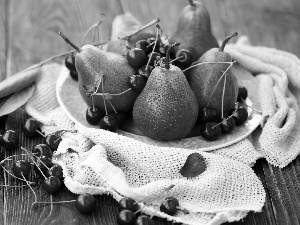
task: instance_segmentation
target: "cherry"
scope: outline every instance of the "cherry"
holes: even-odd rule
[[[41,157],[36,159],[36,164],[34,165],[34,169],[36,173],[39,177],[44,178],[43,174],[44,176],[47,173],[48,169],[52,167],[53,165],[51,160],[52,159],[46,156],[42,155]]]
[[[40,124],[38,121],[33,118],[28,118],[25,122],[25,123],[22,128],[23,133],[28,137],[33,137],[37,134],[36,130],[39,128]]]
[[[136,68],[140,68],[141,67],[147,63],[147,56],[145,52],[142,49],[138,48],[132,48],[127,54],[127,60],[130,65]]]
[[[12,169],[12,172],[16,177],[23,178],[23,176],[26,177],[28,177],[30,173],[31,169],[31,163],[30,165],[29,161],[21,159],[21,160],[14,161]]]
[[[138,216],[136,221],[135,224],[136,225],[155,225],[153,221],[149,216],[143,215],[139,215],[141,216]]]
[[[58,164],[55,164],[46,172],[46,176],[54,176],[58,178],[61,182],[64,180],[63,171],[62,167]]]
[[[224,134],[228,134],[232,132],[231,131],[235,128],[236,124],[234,119],[233,117],[229,117],[227,118],[223,118],[220,125],[222,133]]]
[[[153,69],[154,68],[150,65],[149,64],[146,70],[146,65],[145,65],[141,67],[138,71],[139,74],[148,79],[148,78],[150,75]]]
[[[232,115],[233,119],[234,119],[237,126],[238,126],[244,123],[248,118],[248,114],[247,109],[243,107],[239,107],[237,110],[233,109],[232,108],[229,112],[229,115]]]
[[[120,211],[126,209],[130,210],[134,212],[135,212],[139,209],[139,205],[137,203],[134,199],[127,197],[125,197],[121,199],[118,203],[118,211]]]
[[[6,130],[3,135],[0,135],[0,145],[1,145],[7,150],[9,150],[17,148],[19,143],[17,142],[19,141],[18,134],[16,131],[12,130]]]
[[[58,178],[54,176],[51,176],[49,177],[43,181],[42,185],[42,189],[47,192],[47,193],[52,194],[56,192],[60,189],[61,183],[59,179]]]
[[[174,64],[179,67],[179,68],[184,69],[190,66],[195,60],[193,54],[190,50],[186,49],[182,49],[178,51],[177,52],[175,58],[178,58],[175,62]]]
[[[105,116],[100,120],[99,126],[100,128],[101,129],[107,130],[113,132],[117,130],[120,124],[120,122],[117,115],[115,114],[109,114]]]
[[[248,93],[246,88],[244,87],[239,87],[238,95],[237,100],[238,102],[242,102],[246,100],[248,96]]]
[[[52,151],[49,147],[48,145],[44,144],[37,144],[37,146],[36,144],[32,150],[32,152],[35,156],[39,157],[44,156],[51,158],[52,156]]]
[[[86,120],[89,124],[94,125],[98,125],[102,117],[103,118],[105,116],[104,114],[98,106],[94,105],[95,106],[91,106],[87,108],[86,113]]]
[[[149,64],[150,65],[154,67],[159,59],[160,58],[163,56],[161,54],[156,52],[153,52],[148,55]]]
[[[210,122],[214,122],[218,120],[218,118],[217,113],[215,109],[211,109],[211,108],[206,107],[199,110],[199,117],[198,115],[199,122],[204,123]]]
[[[200,129],[200,132],[202,136],[205,140],[212,141],[217,140],[221,134],[221,129],[219,125],[215,122],[210,122],[203,124]]]
[[[45,143],[49,146],[52,151],[56,151],[61,140],[62,140],[60,136],[60,135],[54,133],[47,135],[45,138]]]
[[[75,62],[75,56],[73,53],[69,55],[65,58],[65,66],[71,71],[76,71]]]
[[[146,84],[146,82],[145,78],[141,75],[137,74],[139,75],[134,75],[130,76],[127,83],[130,88],[134,91],[138,93],[140,93],[144,88]]]
[[[71,70],[70,73],[71,78],[76,81],[78,81],[78,72],[75,70]]]
[[[177,207],[179,207],[179,203],[177,199],[174,197],[166,197],[163,202],[160,206],[160,211],[172,216],[175,215],[178,209]]]
[[[135,43],[135,47],[138,48],[142,49],[146,54],[149,54],[152,50],[152,48],[149,44],[147,40],[140,40]]]
[[[120,225],[134,225],[134,223],[136,220],[136,216],[133,211],[126,209],[122,209],[124,210],[119,211],[117,215],[117,223]]]
[[[88,213],[92,211],[96,208],[96,200],[94,196],[90,194],[82,194],[78,196],[75,203],[75,206],[78,211],[82,213]]]

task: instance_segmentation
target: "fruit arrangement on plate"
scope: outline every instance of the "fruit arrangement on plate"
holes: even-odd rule
[[[209,13],[203,4],[191,0],[181,13],[176,31],[170,38],[159,24],[158,18],[130,34],[115,41],[106,42],[106,50],[100,45],[86,44],[80,48],[73,43],[60,31],[61,37],[77,51],[65,58],[65,65],[69,70],[69,74],[78,84],[78,89],[82,98],[87,105],[85,112],[85,119],[88,124],[114,132],[118,129],[145,136],[156,141],[176,141],[191,137],[198,137],[206,141],[215,141],[232,132],[236,126],[242,126],[251,117],[252,109],[246,102],[248,93],[246,87],[239,87],[237,78],[230,68],[238,64],[226,51],[225,47],[228,41],[239,34],[236,32],[225,38],[220,46],[212,34]],[[146,29],[153,25],[156,27],[156,34]],[[254,129],[260,124],[256,122]]]

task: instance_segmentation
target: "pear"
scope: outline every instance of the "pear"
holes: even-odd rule
[[[211,28],[211,24],[209,12],[203,4],[199,2],[194,2],[191,0],[189,0],[189,5],[184,7],[180,14],[178,23],[177,28],[175,32],[170,39],[170,43],[179,42],[180,46],[177,48],[175,48],[173,54],[175,54],[181,49],[187,49],[192,53],[193,57],[193,61],[195,61],[208,50],[215,47],[219,47],[218,43],[212,33]],[[180,54],[179,52],[176,56],[178,57]],[[189,66],[190,65],[185,65],[185,68]]]
[[[225,76],[221,80],[220,79],[224,72],[229,67],[232,62],[232,56],[228,53],[224,52],[224,48],[227,42],[233,37],[238,35],[237,33],[233,33],[224,40],[220,48],[213,48],[209,50],[204,54],[196,61],[192,64],[191,68],[186,70],[187,79],[189,83],[191,88],[195,94],[197,99],[200,110],[207,107],[216,110],[217,115],[220,119],[223,113],[226,117],[228,111],[234,107],[237,98],[238,92],[238,84],[236,76],[231,72],[230,68],[226,74],[226,82],[223,103],[222,100]],[[202,64],[197,66],[198,63],[213,62],[215,63]]]
[[[168,141],[181,139],[187,136],[195,124],[198,116],[198,106],[196,98],[189,85],[181,69],[176,66],[169,64],[170,48],[167,51],[165,62],[165,67],[161,66],[158,66],[153,69],[143,90],[136,100],[133,107],[133,119],[136,126],[144,135],[156,140]]]
[[[60,34],[64,39],[68,43],[78,51],[75,58],[75,64],[78,74],[78,80],[79,90],[83,98],[88,105],[92,105],[92,98],[87,95],[86,92],[87,87],[95,88],[95,84],[102,79],[103,85],[99,85],[98,93],[109,93],[112,98],[108,100],[114,105],[112,106],[106,102],[107,112],[113,112],[113,107],[117,110],[124,112],[131,110],[138,94],[129,88],[127,84],[129,77],[135,74],[135,69],[128,64],[126,58],[116,53],[106,52],[92,45],[85,45],[80,49],[72,43],[60,32]],[[104,100],[102,95],[94,95],[94,104],[104,111],[105,109]]]
[[[145,32],[140,32],[135,35],[132,36],[128,41],[126,45],[126,40],[121,40],[119,39],[124,37],[129,36],[136,31],[142,26],[141,22],[131,14],[127,11],[126,13],[119,15],[116,16],[112,23],[112,30],[111,34],[110,41],[108,44],[105,48],[106,51],[110,52],[114,52],[122,55],[126,55],[129,50],[127,46],[128,43],[128,45],[132,47],[138,40],[142,40],[143,39],[145,40],[150,37],[155,37],[154,33],[149,31]]]

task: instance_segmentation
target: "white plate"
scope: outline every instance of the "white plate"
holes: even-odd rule
[[[134,125],[132,120],[127,121],[120,129],[115,132],[137,140],[158,146],[170,147],[187,148],[202,151],[209,151],[228,146],[237,142],[243,139],[249,135],[259,126],[261,119],[261,115],[248,108],[248,112],[249,116],[247,121],[242,125],[237,127],[228,135],[222,135],[218,140],[210,142],[205,140],[200,136],[196,136],[174,141],[157,141],[142,135]],[[71,120],[75,123],[87,127],[98,127],[90,125],[86,122],[85,115],[87,105],[84,101],[79,92],[77,82],[72,79],[69,74],[69,70],[65,67],[64,67],[58,79],[56,87],[57,98],[60,105]],[[238,79],[239,85],[247,87],[248,93],[247,104],[252,106],[256,109],[260,110],[260,106],[258,101],[256,80],[252,77],[240,76]]]

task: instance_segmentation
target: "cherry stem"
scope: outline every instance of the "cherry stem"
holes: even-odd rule
[[[76,202],[76,200],[67,200],[69,201],[65,201],[53,202],[53,201],[50,203],[56,204],[65,203],[69,203]],[[34,204],[48,204],[51,202],[37,202]]]
[[[219,83],[223,77],[228,71],[236,62],[237,61],[232,61],[234,62],[225,62],[230,64],[228,67],[221,76],[217,82],[217,83],[214,88],[210,96],[209,100],[207,104],[207,108],[208,108],[211,101],[213,95]]]
[[[158,26],[160,25],[156,24],[157,30],[156,35],[156,39],[154,43],[154,46],[151,53],[145,68],[146,71],[148,71],[149,64],[152,57],[152,55],[155,50],[158,40],[159,34],[159,30]]]
[[[29,70],[34,69],[38,67],[43,66],[45,64],[58,58],[66,56],[76,52],[76,50],[69,50],[71,51],[67,51],[50,57],[44,60],[37,64],[35,64],[29,67],[24,69],[25,70],[20,71],[13,75],[15,75],[19,73],[24,72]],[[105,41],[93,44],[93,46],[97,46],[104,45],[108,43],[115,42],[119,42],[122,40],[118,40],[114,41]]]
[[[41,159],[40,161],[40,158],[30,152],[25,148],[21,147],[21,150],[25,151],[30,159],[32,160],[35,165],[41,173],[46,180],[47,178],[42,171],[35,161],[33,157],[34,157],[41,162],[41,164],[47,168],[47,170],[50,170],[49,166],[48,168],[47,166],[44,162],[43,163]]]
[[[25,178],[22,172],[21,174],[27,185],[31,190],[33,192],[34,198],[35,199],[31,206],[32,208],[33,206],[37,201],[37,196],[35,192],[31,186],[30,186],[28,182]]]
[[[0,164],[0,165],[4,171],[10,175],[11,176],[19,180],[23,181],[28,182],[26,179],[24,179],[17,177],[6,169],[5,167]],[[31,185],[35,185],[37,183],[33,182],[29,182]]]
[[[20,155],[15,155],[9,156],[5,158],[1,161],[0,160],[0,164],[4,164],[5,161],[12,160],[11,158],[16,157],[23,156],[27,156],[27,154],[18,154]]]
[[[225,46],[230,39],[238,35],[238,34],[239,33],[235,32],[229,36],[225,38],[222,44],[219,49],[219,51],[223,52],[225,47]]]
[[[169,45],[167,51],[165,61],[165,67],[168,71],[170,68],[170,53],[172,48],[175,47],[179,46],[181,44],[176,42],[171,45]]]
[[[110,105],[113,109],[115,113],[116,115],[117,113],[117,111],[109,99],[106,99]]]
[[[0,185],[0,187],[6,187],[17,188],[26,187],[29,185],[17,185],[19,186],[13,185],[14,186],[8,185]]]
[[[222,107],[221,114],[221,119],[225,118],[224,117],[224,99],[225,95],[226,81],[227,76],[225,72],[224,81],[223,89],[222,96],[222,103],[221,101],[222,106],[220,107]]]
[[[188,0],[189,3],[192,8],[195,8],[196,6],[196,5],[193,0]]]
[[[241,98],[243,103],[248,107],[252,109],[253,111],[259,114],[262,114],[262,111],[260,111],[251,106],[246,103],[246,100]]]
[[[179,59],[184,59],[184,56],[182,55],[180,56],[179,56],[176,58],[170,61],[170,63],[171,63]]]
[[[235,103],[235,110],[231,115],[224,119],[226,120],[226,121],[232,117],[233,117],[233,116],[236,112],[238,109],[238,103]],[[222,121],[213,126],[212,125],[212,129],[214,129],[218,126],[222,124],[223,120]]]
[[[105,15],[104,13],[100,13],[100,17],[99,21],[94,24],[88,28],[84,35],[82,40],[82,44],[84,43],[87,36],[94,28],[95,33],[97,31],[99,31],[99,27],[105,19]],[[95,38],[96,34],[94,34],[94,37],[93,42],[95,42]],[[99,35],[99,32],[98,33]]]
[[[41,135],[41,136],[45,138],[46,137],[42,132],[37,129],[36,128],[36,132]]]
[[[129,38],[144,30],[155,24],[156,24],[160,21],[160,17],[159,19],[158,17],[156,18],[145,25],[139,28],[131,34],[120,39],[125,40],[131,39]]]
[[[72,47],[73,47],[79,54],[82,50],[72,43],[60,30],[59,33],[59,34],[66,42],[67,43]]]
[[[132,88],[128,88],[128,89],[122,92],[115,94],[111,94],[109,95],[116,96],[121,95],[126,93],[130,91],[131,89],[132,91]]]
[[[102,92],[103,96],[102,94],[104,104],[105,110],[106,115],[108,115],[106,103],[105,99],[106,100],[104,93],[104,87],[103,82],[104,84],[103,79],[101,83],[102,87]]]
[[[183,70],[183,72],[187,72],[186,71],[197,66],[208,64],[230,64],[233,62],[201,62],[203,63],[199,63],[191,66]]]

